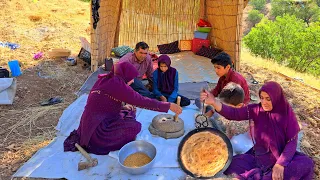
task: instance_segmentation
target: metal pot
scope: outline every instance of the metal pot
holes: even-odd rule
[[[229,139],[225,134],[220,131],[213,128],[203,128],[199,129],[195,129],[191,131],[186,135],[184,137],[181,141],[178,148],[178,161],[180,166],[184,172],[192,177],[200,179],[206,179],[215,178],[219,176],[228,168],[231,163],[233,155],[233,149],[231,143]],[[184,164],[182,163],[181,156],[182,147],[183,147],[185,142],[193,135],[200,132],[205,132],[203,131],[208,131],[222,138],[225,143],[226,143],[228,151],[228,159],[224,167],[217,173],[213,176],[209,177],[201,177],[197,176],[185,168]]]
[[[139,141],[134,141],[127,144],[122,147],[119,152],[118,157],[118,162],[123,170],[131,174],[142,174],[146,172],[151,169],[155,161],[156,154],[157,152],[155,146],[148,142],[141,140],[137,140]],[[149,156],[152,160],[151,162],[143,166],[135,168],[129,167],[123,165],[124,161],[128,156],[137,152],[141,152],[144,153]]]

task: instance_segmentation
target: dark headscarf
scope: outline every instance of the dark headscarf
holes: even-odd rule
[[[123,79],[125,82],[126,83],[137,77],[139,74],[135,67],[130,63],[128,62],[120,62],[120,63],[113,65],[112,70],[107,74],[102,74],[97,77],[102,78],[102,77],[111,78],[115,76],[121,78],[119,79]]]
[[[171,67],[171,61],[169,56],[165,55],[161,55],[158,59],[158,86],[160,91],[166,93],[170,94],[172,93],[174,89],[174,85],[176,73],[177,72],[176,69]],[[160,69],[160,64],[163,63],[168,67],[168,69],[167,71],[163,73]]]
[[[300,130],[300,128],[294,112],[292,108],[286,99],[284,95],[283,90],[279,84],[271,81],[264,84],[260,90],[259,94],[263,91],[267,93],[271,100],[273,108],[271,111],[266,112],[266,119],[264,119],[265,124],[262,123],[259,127],[255,127],[255,129],[258,128],[261,133],[270,134],[270,142],[268,142],[270,149],[275,157],[278,159],[284,149],[285,145],[292,140],[296,138]]]

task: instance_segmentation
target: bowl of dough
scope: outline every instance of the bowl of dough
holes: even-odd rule
[[[133,141],[123,146],[120,150],[118,156],[118,162],[123,170],[130,174],[142,174],[146,172],[151,169],[155,161],[155,159],[157,152],[155,146],[150,143],[146,141],[140,140],[136,140],[138,141]]]

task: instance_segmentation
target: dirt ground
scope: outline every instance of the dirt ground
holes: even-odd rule
[[[54,61],[47,61],[38,66],[25,70],[22,76],[17,78],[17,91],[14,103],[13,105],[1,106],[0,115],[0,176],[6,179],[18,169],[24,161],[28,160],[36,151],[49,143],[55,136],[55,127],[64,109],[74,101],[77,97],[75,94],[90,73],[90,70],[83,70],[80,64],[76,66],[72,67],[67,66],[64,61],[58,60]],[[63,98],[63,103],[58,104],[51,106],[40,106],[40,102],[49,98],[58,96]],[[39,77],[38,72],[42,72],[42,74],[50,75],[53,77],[47,79]]]
[[[40,60],[32,60],[33,54],[40,51],[45,52],[52,48],[69,48],[74,56],[80,51],[79,35],[88,38],[89,4],[77,0],[23,1],[12,0],[10,1],[0,2],[1,14],[0,33],[1,41],[7,41],[19,43],[22,47],[15,51],[0,47],[0,66],[6,66],[8,60],[18,58],[24,70],[23,75],[17,78],[17,93],[13,105],[0,106],[0,179],[10,179],[11,175],[38,150],[48,144],[55,136],[55,127],[64,109],[77,98],[75,94],[90,74],[89,69],[82,68],[83,62],[78,60],[78,66],[67,66],[62,59],[50,60],[46,56]],[[302,141],[302,150],[313,158],[316,164],[316,179],[320,179],[319,169],[320,161],[320,93],[296,81],[286,78],[267,68],[261,68],[252,66],[244,60],[241,65],[241,72],[246,76],[250,72],[260,84],[250,86],[252,93],[257,93],[263,82],[267,80],[277,81],[282,85],[288,98],[294,109],[304,132],[304,137]],[[58,96],[64,99],[63,103],[45,107],[38,105],[41,101]]]

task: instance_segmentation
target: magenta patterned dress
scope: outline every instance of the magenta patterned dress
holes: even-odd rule
[[[141,125],[135,118],[135,111],[124,110],[122,104],[124,102],[138,107],[166,113],[170,107],[170,103],[159,102],[142,96],[136,92],[129,86],[126,83],[138,76],[137,70],[128,62],[123,62],[116,65],[114,69],[109,74],[99,77],[99,78],[93,87],[89,95],[86,106],[81,118],[80,124],[78,129],[73,131],[65,141],[64,146],[64,151],[77,151],[75,144],[76,142],[86,150],[91,153],[102,155],[108,154],[111,151],[119,150],[124,145],[131,141],[135,140],[136,136],[141,131]]]

